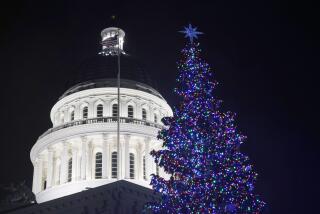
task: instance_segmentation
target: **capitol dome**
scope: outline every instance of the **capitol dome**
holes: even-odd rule
[[[142,186],[150,188],[150,177],[151,173],[167,176],[155,163],[150,155],[151,150],[161,148],[162,142],[157,139],[158,131],[164,127],[161,121],[163,117],[172,116],[172,110],[166,101],[156,89],[150,78],[141,65],[135,58],[125,53],[123,47],[125,33],[119,28],[107,28],[102,31],[102,50],[100,54],[85,61],[77,67],[76,77],[69,82],[69,87],[52,108],[50,114],[53,127],[49,129],[40,136],[31,151],[30,156],[34,167],[33,188],[38,203],[48,201],[120,180],[126,180]],[[121,76],[119,97],[117,85],[118,53],[121,53],[120,60]]]
[[[73,86],[79,83],[85,82],[90,80],[103,79],[112,79],[117,77],[118,57],[112,55],[104,56],[100,54],[89,58],[83,61],[80,65],[76,67],[74,80],[73,79],[68,82],[69,87]],[[128,54],[122,54],[120,59],[121,67],[121,79],[127,79],[143,83],[155,88],[156,87],[154,82],[152,82],[150,75],[146,72],[143,65],[139,60],[132,56]]]

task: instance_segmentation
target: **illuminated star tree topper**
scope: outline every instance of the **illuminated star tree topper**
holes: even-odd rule
[[[185,34],[185,38],[189,38],[189,39],[192,44],[194,39],[198,39],[198,35],[204,34],[201,32],[197,31],[197,27],[192,27],[192,26],[190,23],[188,27],[184,27],[184,30],[183,31],[179,31],[180,33],[184,33]]]

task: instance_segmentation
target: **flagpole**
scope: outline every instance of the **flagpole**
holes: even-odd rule
[[[117,108],[117,169],[117,178],[119,181],[121,176],[120,169],[121,169],[120,164],[120,53],[120,44],[119,27],[118,30],[118,36],[117,34],[118,40],[118,55],[117,60],[118,66],[117,83],[117,94],[118,100],[117,98],[118,103]]]

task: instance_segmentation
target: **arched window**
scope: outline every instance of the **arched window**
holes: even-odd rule
[[[143,108],[142,111],[142,120],[146,120],[147,118],[147,113],[146,109]]]
[[[103,105],[102,104],[98,104],[96,108],[97,112],[97,117],[103,117]]]
[[[146,180],[146,163],[145,156],[143,156],[143,179]]]
[[[118,115],[118,104],[113,104],[112,107],[112,117],[117,117]]]
[[[72,158],[69,158],[68,163],[68,177],[67,181],[70,182],[71,182],[72,178]]]
[[[154,114],[154,123],[158,123],[158,118],[157,114]]]
[[[95,178],[98,179],[102,178],[102,154],[101,152],[97,152],[95,156],[96,160],[95,158]]]
[[[111,162],[112,160],[111,166],[112,178],[117,178],[117,152],[113,152],[112,155],[111,160],[112,158]]]
[[[133,162],[135,162],[134,155],[135,154],[131,153],[129,155],[129,162],[130,160],[129,165],[129,173],[130,179],[134,179],[135,175],[135,172],[134,167],[135,163]]]
[[[75,116],[74,111],[73,109],[70,113],[70,121],[73,121],[74,119],[74,114]]]
[[[129,105],[128,108],[128,116],[129,118],[133,118],[134,116],[134,110],[132,105]]]
[[[82,110],[82,119],[87,119],[88,117],[88,108],[86,105]]]

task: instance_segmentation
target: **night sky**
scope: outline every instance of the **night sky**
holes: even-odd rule
[[[1,5],[0,36],[1,106],[1,149],[0,158],[1,176],[0,185],[26,180],[31,187],[33,170],[29,155],[31,148],[39,136],[51,126],[49,115],[51,108],[66,89],[66,83],[74,77],[76,66],[83,60],[100,52],[100,30],[115,24],[109,18],[115,14],[118,19],[117,26],[123,29],[126,33],[125,49],[129,54],[139,58],[152,78],[157,81],[159,91],[173,107],[179,101],[172,91],[175,86],[175,79],[177,75],[176,62],[186,41],[178,31],[190,23],[196,26],[204,33],[199,39],[203,52],[203,56],[214,70],[216,79],[220,82],[216,95],[224,101],[223,110],[230,110],[238,114],[237,124],[239,128],[248,138],[242,149],[251,159],[259,176],[256,190],[268,204],[269,213],[310,213],[318,209],[319,175],[318,154],[320,149],[317,104],[319,97],[318,88],[319,56],[318,9],[309,1],[298,2],[288,1],[215,1],[210,4],[205,1],[195,1],[182,4],[160,1],[148,4],[128,3],[121,1],[62,1],[58,3],[54,1],[30,1],[15,2],[10,5]]]

